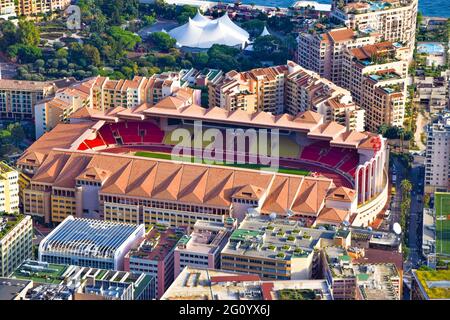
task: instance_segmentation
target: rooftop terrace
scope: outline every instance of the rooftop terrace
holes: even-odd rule
[[[164,300],[278,300],[305,300],[309,299],[320,300],[320,299],[327,300],[332,298],[325,280],[300,280],[278,281],[261,281],[258,276],[250,275],[243,275],[232,272],[217,270],[186,267],[166,292],[162,298]]]
[[[235,230],[231,236],[229,242],[223,251],[225,253],[256,257],[288,260],[292,258],[299,258],[306,257],[318,246],[323,239],[328,240],[332,240],[335,235],[334,231],[323,230],[319,229],[305,228],[295,221],[290,221],[282,219],[271,220],[266,218],[258,217],[247,217],[241,224],[239,229]]]
[[[137,247],[131,249],[128,255],[131,258],[137,258],[149,260],[162,260],[173,250],[180,239],[183,236],[184,232],[182,229],[171,228],[167,228],[160,226],[152,226],[149,231],[142,240]]]
[[[8,214],[0,212],[0,240],[13,229],[19,223],[25,218],[25,216],[21,214]]]

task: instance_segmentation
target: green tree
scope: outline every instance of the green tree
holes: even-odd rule
[[[168,51],[170,49],[175,47],[176,42],[177,41],[168,34],[164,32],[153,32],[150,36],[150,38],[153,44],[158,48],[162,50]]]
[[[13,144],[17,146],[18,145],[26,138],[25,132],[23,128],[20,123],[14,123],[8,125],[7,130],[11,132],[11,139]]]
[[[178,14],[176,19],[179,24],[183,24],[187,22],[189,18],[191,18],[195,16],[197,12],[198,8],[193,6],[187,5],[183,5],[181,8],[180,12]]]
[[[407,179],[403,179],[401,182],[401,186],[402,192],[404,197],[409,197],[409,193],[410,193],[412,189],[412,185],[411,182]]]
[[[100,54],[97,48],[91,45],[87,44],[83,46],[83,49],[84,55],[87,61],[90,65],[98,66],[102,63],[101,62]]]
[[[21,20],[18,24],[18,30],[17,35],[18,41],[22,44],[30,46],[37,46],[40,42],[40,33],[38,27],[36,27],[34,23],[30,21]]]

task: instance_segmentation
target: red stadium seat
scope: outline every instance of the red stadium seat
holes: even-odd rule
[[[91,140],[87,140],[87,138],[84,142],[88,147],[92,149],[96,147],[103,146],[104,146],[104,141],[97,135],[95,139]]]
[[[89,148],[83,141],[79,146],[77,150],[85,150],[89,149]]]

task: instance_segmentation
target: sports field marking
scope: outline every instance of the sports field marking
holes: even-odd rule
[[[450,255],[450,221],[449,217],[450,213],[450,193],[441,193],[437,192],[435,195],[436,226],[436,253],[444,255]]]
[[[242,164],[234,163],[232,164],[224,163],[213,164],[215,165],[242,168],[247,169],[268,171],[272,171],[272,168],[257,164]],[[154,152],[148,152],[140,151],[133,154],[136,156],[143,157],[160,159],[171,160],[171,154]],[[277,173],[281,173],[306,176],[310,174],[310,171],[298,169],[282,168],[278,168]],[[182,157],[183,162],[194,163],[194,157],[185,156],[187,157]],[[203,160],[202,163],[206,163]]]

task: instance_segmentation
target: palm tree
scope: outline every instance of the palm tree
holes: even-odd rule
[[[407,179],[403,179],[401,182],[401,187],[404,198],[407,194],[408,196],[412,189],[412,185],[411,182]]]

